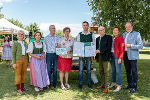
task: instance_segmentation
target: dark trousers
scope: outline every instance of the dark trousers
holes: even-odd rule
[[[131,88],[135,88],[136,90],[137,86],[138,77],[137,68],[137,60],[129,60],[127,54],[127,52],[124,53],[124,57],[123,60],[124,58],[124,63],[126,71],[127,77],[128,86]]]
[[[50,82],[51,84],[51,75],[53,71],[53,85],[56,85],[57,81],[57,58],[58,58],[56,54],[51,54],[47,53],[46,56],[46,60],[48,73]]]

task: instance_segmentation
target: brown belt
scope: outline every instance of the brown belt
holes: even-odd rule
[[[46,53],[49,54],[57,54],[55,53]]]

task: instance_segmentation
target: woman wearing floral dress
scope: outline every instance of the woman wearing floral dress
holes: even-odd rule
[[[70,84],[69,86],[68,81],[69,72],[67,72],[71,70],[72,61],[73,53],[72,55],[73,45],[73,39],[69,37],[70,33],[70,29],[71,28],[67,27],[63,29],[64,35],[65,36],[61,38],[58,44],[58,47],[62,48],[66,48],[67,50],[67,54],[63,55],[59,55],[58,57],[57,66],[58,71],[59,69],[59,74],[61,86],[61,89],[66,90],[66,89],[65,87],[70,88]],[[66,80],[65,86],[64,86],[63,81],[64,73],[65,75],[65,82]]]

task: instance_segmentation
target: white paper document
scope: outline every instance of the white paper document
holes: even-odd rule
[[[85,57],[89,57],[96,56],[96,43],[94,42],[84,42],[86,43],[80,42],[75,42],[73,48],[73,56]]]
[[[84,56],[84,43],[80,42],[74,42],[73,49],[73,56],[85,57]]]
[[[84,57],[89,57],[96,56],[96,43],[94,42],[88,42],[84,44],[85,53]]]

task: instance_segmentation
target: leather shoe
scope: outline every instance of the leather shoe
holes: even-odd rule
[[[136,89],[134,88],[132,88],[129,93],[132,94],[136,92]]]
[[[92,88],[92,85],[90,84],[87,85],[89,86],[87,87]]]
[[[27,88],[23,88],[20,90],[24,91],[28,91],[28,89]]]
[[[107,88],[103,90],[103,93],[108,93],[109,89]]]
[[[129,86],[127,86],[122,89],[126,90],[132,88]]]
[[[52,85],[55,87],[53,88],[57,88],[57,85],[56,84]]]
[[[105,86],[103,85],[96,87],[96,89],[105,88]]]
[[[80,85],[78,86],[81,91],[82,89],[82,85]]]

